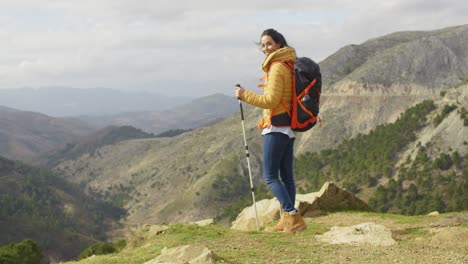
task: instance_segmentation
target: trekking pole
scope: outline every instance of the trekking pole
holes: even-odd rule
[[[251,167],[250,169],[249,152],[246,137],[244,122],[244,118],[242,102],[238,96],[238,99],[240,107],[241,119],[243,134],[245,148],[246,152],[246,156],[248,168],[249,177],[253,203],[255,212],[256,222],[256,228],[258,232],[259,230],[259,224],[257,210],[255,198],[254,189],[252,178]],[[241,87],[239,83],[235,86]]]

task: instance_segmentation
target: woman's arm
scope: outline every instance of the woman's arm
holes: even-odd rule
[[[285,66],[280,63],[275,63],[271,65],[268,75],[267,85],[264,88],[263,94],[259,94],[246,90],[240,94],[241,100],[247,103],[260,108],[267,109],[273,109],[277,107],[280,103],[284,91],[285,83],[284,76],[287,76],[289,69]]]

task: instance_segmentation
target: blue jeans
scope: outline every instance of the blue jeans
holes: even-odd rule
[[[263,150],[263,176],[266,183],[269,187],[280,203],[285,212],[289,212],[295,210],[294,204],[295,204],[296,189],[293,174],[293,154],[294,138],[290,138],[286,135],[281,133],[269,133],[264,135]]]

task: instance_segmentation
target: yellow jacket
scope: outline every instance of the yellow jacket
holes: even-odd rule
[[[242,93],[241,100],[252,105],[263,109],[263,119],[258,123],[258,128],[267,128],[272,125],[279,126],[290,126],[290,120],[289,115],[286,110],[290,111],[293,93],[292,80],[292,74],[291,70],[281,63],[274,63],[277,62],[294,62],[296,57],[294,49],[289,47],[285,47],[277,50],[266,57],[262,65],[263,71],[267,73],[262,94],[257,94],[253,92],[246,90]]]

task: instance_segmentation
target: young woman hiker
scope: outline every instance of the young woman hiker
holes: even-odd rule
[[[291,106],[293,92],[292,85],[292,72],[284,63],[293,64],[296,58],[295,50],[288,45],[283,35],[273,29],[267,29],[261,34],[260,48],[266,57],[262,65],[262,70],[267,73],[263,88],[263,94],[257,94],[247,90],[240,86],[236,86],[234,92],[239,99],[249,104],[263,109],[263,117],[257,127],[262,130],[263,140],[263,176],[266,183],[281,204],[282,210],[281,218],[276,226],[265,228],[269,232],[281,231],[288,232],[299,232],[307,229],[300,213],[295,207],[296,188],[293,173],[293,151],[295,135],[290,126],[291,121],[288,112]]]

